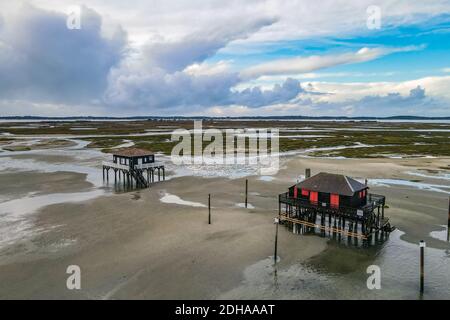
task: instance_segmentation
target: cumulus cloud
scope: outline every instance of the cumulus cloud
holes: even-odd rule
[[[207,64],[205,60],[232,40],[244,38],[256,30],[272,23],[272,19],[248,19],[244,22],[237,22],[206,31],[169,43],[154,43],[146,46],[140,55],[131,57],[112,70],[108,78],[108,87],[103,98],[107,104],[120,108],[133,108],[138,110],[166,108],[173,111],[180,107],[199,107],[203,106],[241,104],[253,107],[257,107],[273,103],[286,102],[296,97],[302,90],[298,80],[288,79],[281,85],[277,84],[272,89],[264,90],[257,86],[242,91],[232,90],[242,80],[237,72],[232,72],[220,65],[212,66]]]
[[[102,35],[101,30],[102,22],[100,16],[92,10],[82,6],[82,28],[71,30],[66,27],[66,15],[39,9],[25,4],[15,15],[5,17],[0,32],[0,93],[3,98],[10,99],[18,98],[44,102],[69,103],[86,102],[100,97],[107,84],[106,79],[111,67],[120,61],[122,52],[125,46],[126,38],[124,31],[119,28],[109,39]]]
[[[369,61],[392,53],[416,50],[424,48],[410,46],[395,48],[378,47],[364,48],[357,51],[279,59],[238,70],[253,60],[256,51],[250,54],[246,50],[254,44],[264,45],[271,41],[330,35],[344,36],[365,27],[367,0],[350,4],[346,1],[336,5],[335,1],[325,1],[320,7],[307,1],[249,1],[244,4],[240,1],[200,1],[160,3],[137,1],[131,6],[112,1],[94,0],[89,3],[96,11],[82,6],[82,30],[70,30],[66,28],[66,14],[60,13],[73,3],[69,0],[53,1],[42,0],[39,5],[61,11],[49,11],[26,5],[13,15],[6,9],[13,2],[2,2],[0,8],[4,15],[0,17],[0,110],[12,114],[19,108],[29,115],[34,110],[40,114],[94,114],[103,113],[127,115],[136,114],[202,114],[206,108],[212,108],[219,113],[228,110],[256,115],[285,113],[334,114],[341,112],[368,114],[382,110],[410,110],[407,106],[415,106],[423,111],[430,106],[445,113],[447,105],[435,97],[444,97],[449,101],[449,77],[397,84],[388,83],[356,84],[313,83],[302,87],[298,80],[286,78],[293,73],[300,79],[314,75],[312,71],[339,65]],[[401,1],[386,0],[381,4],[391,9],[383,12],[383,25],[391,27],[402,19],[402,23],[423,21],[440,13],[447,0],[436,0],[429,4],[405,4]],[[235,65],[229,61],[212,62],[218,51],[222,56],[218,59],[227,59],[230,48],[244,48],[239,54],[229,59],[245,57]],[[105,26],[112,17],[120,22],[131,35],[132,42],[120,27],[106,35]],[[271,78],[271,82],[260,81],[265,77]],[[417,12],[423,15],[417,21]],[[270,55],[264,55],[263,62]]]
[[[262,90],[259,86],[246,89],[242,91],[232,93],[230,100],[233,104],[242,105],[252,107],[258,107],[270,105],[270,104],[285,103],[297,97],[300,93],[304,91],[301,86],[299,81],[295,79],[289,78],[282,84],[276,84],[272,89],[268,90]]]
[[[303,90],[304,95],[300,94],[300,98],[287,103],[270,104],[257,109],[252,108],[249,106],[227,106],[210,108],[206,111],[210,115],[256,116],[263,114],[266,115],[292,115],[315,116],[319,115],[330,116],[377,116],[384,117],[387,115],[412,115],[423,116],[423,111],[426,107],[428,116],[438,116],[444,114],[448,109],[446,102],[435,98],[429,97],[425,94],[425,89],[420,86],[411,89],[407,95],[403,95],[397,92],[391,92],[385,95],[371,95],[356,99],[350,99],[343,101],[336,102],[324,100],[315,100],[307,97],[309,93]]]
[[[220,25],[196,32],[176,41],[153,42],[145,46],[143,50],[143,55],[148,66],[157,67],[165,70],[168,72],[173,72],[182,70],[188,66],[195,63],[200,63],[212,56],[220,49],[224,47],[233,40],[246,38],[250,34],[258,30],[275,22],[273,18],[259,17],[254,17],[243,20],[229,19]]]

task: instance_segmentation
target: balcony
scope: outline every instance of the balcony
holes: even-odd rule
[[[134,165],[133,168],[136,170],[143,170],[153,168],[163,167],[164,166],[162,162],[158,161],[159,162],[155,162],[143,164]],[[128,165],[116,163],[108,161],[103,161],[102,164],[103,166],[124,170],[129,170],[130,166]]]
[[[373,194],[367,194],[367,202],[365,205],[358,207],[348,207],[340,205],[339,207],[331,206],[330,203],[322,202],[312,202],[307,200],[295,198],[290,196],[288,192],[279,195],[279,202],[295,206],[318,209],[319,210],[323,209],[335,211],[335,214],[342,214],[347,216],[356,217],[354,216],[364,217],[370,214],[378,207],[384,205],[385,201],[385,197],[381,195]]]

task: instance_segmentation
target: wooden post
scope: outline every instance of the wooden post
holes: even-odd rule
[[[246,179],[245,182],[245,208],[247,208],[248,200],[248,179]]]
[[[281,214],[281,200],[280,202],[281,197],[279,194],[278,199],[279,204],[278,202],[279,205],[278,208],[279,210],[278,211],[279,217]]]
[[[423,294],[424,290],[424,250],[426,245],[424,241],[422,240],[421,240],[419,245],[420,247],[420,293]]]
[[[311,169],[310,168],[306,168],[305,171],[305,179],[309,178],[311,175]]]
[[[103,176],[103,180],[105,180],[105,167],[103,167],[102,172]]]
[[[208,224],[211,224],[211,198],[209,193],[208,196]]]
[[[448,224],[447,237],[447,241],[450,241],[450,198],[449,196],[449,201],[448,216]]]
[[[277,261],[277,250],[278,234],[279,218],[275,218],[274,222],[276,225],[275,241],[274,248],[274,265],[276,265]]]
[[[164,182],[165,180],[165,167],[162,167],[163,179]]]

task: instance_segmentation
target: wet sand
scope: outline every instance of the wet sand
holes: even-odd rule
[[[356,286],[365,287],[366,267],[381,257],[389,257],[389,262],[382,265],[403,268],[402,261],[397,261],[390,246],[411,250],[407,255],[415,260],[415,247],[420,239],[425,239],[430,250],[436,250],[437,259],[445,266],[449,267],[448,243],[430,236],[431,231],[440,231],[447,220],[448,194],[402,186],[371,185],[370,179],[415,179],[431,183],[448,184],[448,180],[415,177],[404,173],[423,169],[446,173],[441,168],[448,165],[449,158],[387,159],[342,159],[293,158],[283,162],[282,168],[270,182],[258,176],[249,177],[249,202],[255,209],[238,208],[237,204],[244,202],[245,178],[231,179],[224,178],[180,177],[153,185],[150,189],[105,195],[86,201],[75,203],[64,202],[43,207],[34,214],[34,227],[43,231],[34,236],[0,249],[0,298],[77,299],[191,299],[246,298],[416,298],[415,294],[410,294],[414,273],[403,281],[401,276],[390,276],[395,287],[376,293],[359,294],[349,289]],[[311,168],[313,174],[322,171],[347,174],[359,178],[368,178],[372,193],[386,194],[389,207],[385,213],[399,229],[387,242],[387,247],[377,247],[368,250],[351,248],[318,236],[295,235],[280,225],[278,279],[274,279],[272,260],[275,228],[273,220],[277,213],[277,196],[295,182],[297,177],[303,174],[305,168]],[[178,196],[183,200],[207,204],[207,194],[212,194],[212,225],[207,224],[207,208],[186,206],[172,203],[161,203],[160,198],[166,193]],[[81,266],[82,290],[67,290],[66,285],[66,267],[73,264]],[[436,292],[430,292],[430,297],[450,298],[447,292],[436,283]],[[66,182],[55,178],[51,183],[53,190],[59,190]],[[86,185],[75,185],[75,189],[82,190]],[[14,175],[23,179],[23,171]],[[331,288],[327,294],[323,293],[325,287]],[[448,275],[440,280],[449,280]]]

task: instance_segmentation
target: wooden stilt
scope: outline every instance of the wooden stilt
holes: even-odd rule
[[[421,240],[419,245],[420,247],[420,294],[423,294],[424,292],[424,250],[426,245],[424,241],[422,240]]]
[[[245,208],[247,208],[248,200],[248,179],[246,179],[245,182]]]
[[[211,224],[211,196],[212,195],[208,194],[208,224]]]

